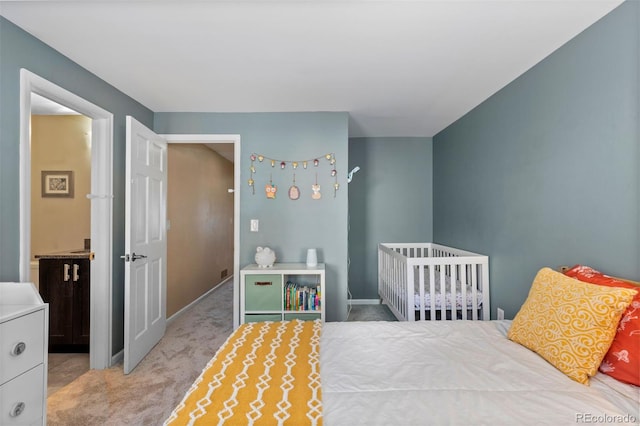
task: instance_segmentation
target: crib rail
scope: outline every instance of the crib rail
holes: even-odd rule
[[[490,314],[488,256],[432,243],[383,243],[378,246],[378,287],[380,297],[398,319],[404,321],[450,319],[490,320]]]

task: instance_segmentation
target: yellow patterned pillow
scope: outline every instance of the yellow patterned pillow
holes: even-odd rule
[[[534,280],[527,299],[514,319],[508,333],[508,338],[536,352],[558,369],[577,382],[587,384],[590,376],[595,374],[615,335],[621,315],[631,302],[636,290],[601,286],[581,282],[548,268],[544,268],[539,271]]]

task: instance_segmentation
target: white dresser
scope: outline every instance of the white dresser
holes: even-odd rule
[[[30,283],[16,283],[0,282],[0,425],[6,426],[17,425],[46,425],[46,419],[48,332],[48,304],[44,303],[34,285]]]

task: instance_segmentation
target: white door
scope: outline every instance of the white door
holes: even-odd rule
[[[127,116],[126,165],[125,248],[125,273],[124,374],[130,373],[164,335],[166,326],[166,269],[167,247],[166,239],[167,155],[167,142],[130,116]]]

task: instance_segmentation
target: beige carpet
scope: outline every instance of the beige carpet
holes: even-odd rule
[[[48,368],[47,391],[47,395],[50,396],[63,387],[74,381],[80,376],[88,371],[90,363],[89,357],[89,353],[48,353]]]
[[[160,425],[169,415],[175,406],[180,402],[186,391],[216,351],[232,331],[233,280],[229,280],[214,291],[195,306],[174,320],[167,328],[165,336],[130,375],[124,376],[121,364],[105,370],[91,370],[53,394],[47,401],[48,425],[60,425]]]

